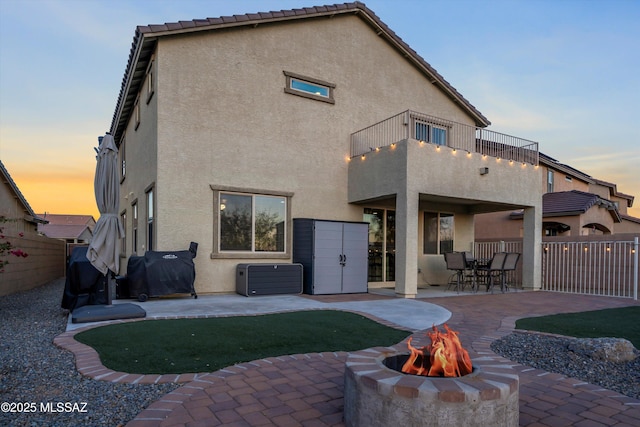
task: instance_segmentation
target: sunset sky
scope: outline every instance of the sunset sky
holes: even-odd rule
[[[640,216],[640,1],[634,0],[393,0],[369,0],[364,3],[493,123],[490,129],[540,142],[540,151],[597,179],[615,183],[619,191],[637,197],[629,215]],[[98,218],[93,192],[96,138],[109,130],[136,26],[262,11],[279,10],[334,3],[320,0],[233,0],[0,0],[0,157],[34,211],[61,214],[91,214]]]

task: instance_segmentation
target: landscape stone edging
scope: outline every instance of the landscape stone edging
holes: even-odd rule
[[[216,372],[223,372],[235,366],[241,366],[248,363],[254,363],[255,361],[241,363],[212,372],[177,374],[132,374],[124,372],[115,371],[104,366],[101,361],[98,353],[91,347],[74,339],[76,334],[99,327],[123,323],[152,320],[199,319],[207,318],[234,317],[239,315],[233,315],[205,315],[183,316],[164,316],[116,320],[84,326],[70,331],[66,331],[54,338],[53,343],[58,347],[71,352],[75,357],[76,368],[81,375],[95,380],[108,381],[115,383],[146,384],[175,383],[187,383],[197,380],[205,375],[210,375]],[[361,315],[383,325],[413,333],[417,332],[367,313],[349,310],[331,308],[330,310],[343,311]],[[288,310],[275,313],[243,314],[242,316],[256,316],[300,311],[302,310]],[[324,308],[314,308],[307,311],[327,310]],[[273,358],[259,359],[267,361],[270,359],[281,360],[277,358],[282,356],[277,356]]]

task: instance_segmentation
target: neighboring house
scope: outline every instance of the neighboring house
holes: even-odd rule
[[[27,201],[10,175],[4,164],[0,160],[0,178],[2,182],[0,193],[0,215],[10,221],[0,224],[5,233],[12,232],[15,236],[19,233],[29,236],[33,236],[38,234],[37,227],[42,224],[47,224],[46,220],[36,215]]]
[[[634,197],[617,191],[617,185],[593,178],[587,174],[540,153],[540,168],[542,172],[543,207],[542,230],[544,236],[577,236],[631,233],[640,233],[640,219],[627,214],[627,209],[633,205]],[[476,216],[476,239],[508,239],[521,237],[523,233],[522,211],[507,211]]]
[[[4,165],[0,160],[0,215],[8,221],[0,223],[2,230],[1,243],[10,243],[14,250],[18,250],[23,253],[19,256],[4,254],[3,260],[8,262],[0,272],[0,296],[6,295],[21,291],[25,291],[63,276],[65,270],[64,243],[38,235],[37,226],[48,223],[45,219],[35,214],[33,210]]]
[[[38,231],[48,237],[63,240],[67,243],[74,244],[81,244],[90,242],[96,222],[92,215],[78,215],[50,214],[47,213],[40,215],[48,221],[48,224],[43,224],[38,226]]]
[[[524,215],[523,285],[528,288],[540,288],[542,192],[537,143],[488,131],[490,121],[361,2],[264,13],[258,13],[137,27],[110,131],[118,145],[121,164],[120,209],[126,232],[121,269],[126,272],[127,257],[147,251],[187,249],[190,241],[198,242],[196,292],[233,292],[238,263],[292,262],[293,218],[369,222],[369,287],[395,287],[398,297],[416,296],[419,270],[430,283],[444,283],[448,274],[442,253],[453,250],[470,250],[474,240],[474,217],[477,213],[523,209]]]

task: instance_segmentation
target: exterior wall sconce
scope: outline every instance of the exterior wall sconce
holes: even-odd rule
[[[487,167],[483,167],[479,168],[479,171],[480,175],[487,175],[489,172],[489,168]]]

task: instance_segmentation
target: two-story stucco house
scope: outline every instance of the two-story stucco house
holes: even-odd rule
[[[470,250],[474,240],[474,215],[478,213],[522,209],[524,213],[523,285],[528,288],[540,287],[541,198],[537,143],[488,131],[489,120],[363,4],[358,2],[335,5],[137,27],[110,131],[119,146],[122,167],[120,208],[126,231],[121,270],[125,271],[128,256],[146,251],[186,249],[190,241],[198,242],[196,292],[234,292],[236,267],[239,263],[292,262],[293,220],[297,218],[369,222],[369,287],[393,286],[398,297],[416,296],[419,270],[432,283],[442,283],[448,275],[442,253],[453,250]]]

